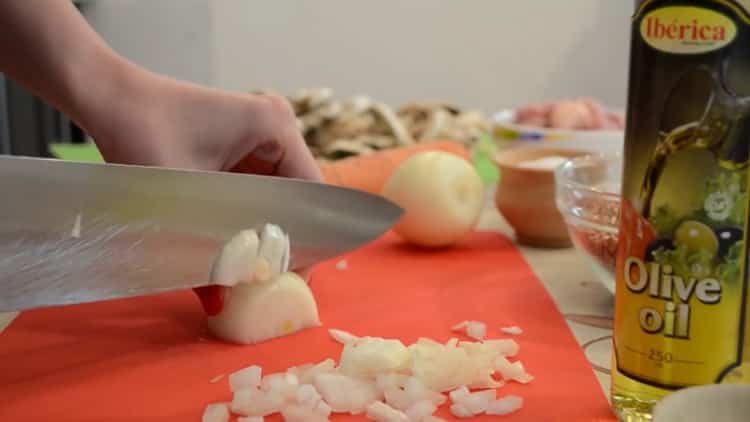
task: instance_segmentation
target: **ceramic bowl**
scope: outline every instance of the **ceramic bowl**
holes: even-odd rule
[[[514,231],[518,242],[527,246],[554,248],[570,247],[571,241],[565,223],[555,204],[555,187],[554,168],[531,168],[523,166],[522,163],[547,157],[559,157],[570,158],[587,154],[587,152],[568,149],[525,147],[506,149],[497,155],[496,162],[500,170],[500,180],[495,193],[495,206]]]
[[[653,422],[745,422],[750,421],[750,384],[721,384],[719,385],[707,385],[682,389],[668,395],[653,408]]]
[[[494,137],[505,144],[514,145],[522,145],[563,149],[568,149],[576,151],[583,150],[593,153],[609,155],[621,153],[624,145],[624,130],[575,130],[557,129],[524,125],[514,123],[516,113],[515,109],[510,108],[498,111],[491,116]],[[622,111],[609,108],[613,111],[620,112]]]

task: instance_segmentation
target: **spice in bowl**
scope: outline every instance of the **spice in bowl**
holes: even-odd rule
[[[620,213],[620,177],[621,159],[617,156],[590,155],[571,159],[556,169],[555,175],[556,191],[556,204],[562,215],[573,243],[599,279],[610,291],[614,292],[614,279],[618,242],[618,228]]]
[[[588,212],[592,221],[602,225],[570,225],[569,229],[574,244],[585,252],[587,257],[595,261],[591,264],[599,267],[599,271],[607,273],[607,277],[614,277],[618,240],[617,231],[610,228],[617,227],[619,219],[619,203],[605,202],[594,199],[589,198],[581,201],[580,206],[589,208]]]

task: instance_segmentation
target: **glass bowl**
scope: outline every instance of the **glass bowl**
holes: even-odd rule
[[[569,159],[555,170],[555,200],[557,208],[562,215],[574,247],[578,250],[597,277],[610,292],[614,293],[615,285],[614,277],[618,238],[622,160],[621,155],[588,155]]]

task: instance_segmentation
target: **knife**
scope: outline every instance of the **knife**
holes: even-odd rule
[[[290,269],[304,268],[356,249],[380,236],[396,222],[404,210],[382,197],[360,191],[319,183],[279,177],[113,164],[83,163],[32,157],[0,156],[0,311],[12,311],[57,305],[64,305],[151,294],[208,285],[210,266],[223,243],[239,231],[269,223],[278,225],[289,235],[291,246]]]

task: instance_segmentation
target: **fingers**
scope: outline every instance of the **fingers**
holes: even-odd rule
[[[265,120],[268,133],[268,139],[275,139],[283,152],[278,159],[274,174],[279,176],[302,179],[319,182],[323,181],[322,172],[306,144],[297,124],[297,118],[289,102],[283,97],[276,95],[261,95],[265,102],[266,116]]]
[[[304,179],[317,182],[323,182],[323,178],[321,170],[307,146],[301,133],[295,130],[289,132],[282,142],[286,146],[285,151],[277,169],[277,174],[286,177]]]
[[[257,174],[264,175],[274,175],[278,173],[279,166],[284,156],[285,152],[280,142],[274,141],[261,142],[252,150],[243,157],[239,162],[228,170],[232,172]],[[249,140],[245,142],[252,145],[253,141]]]

